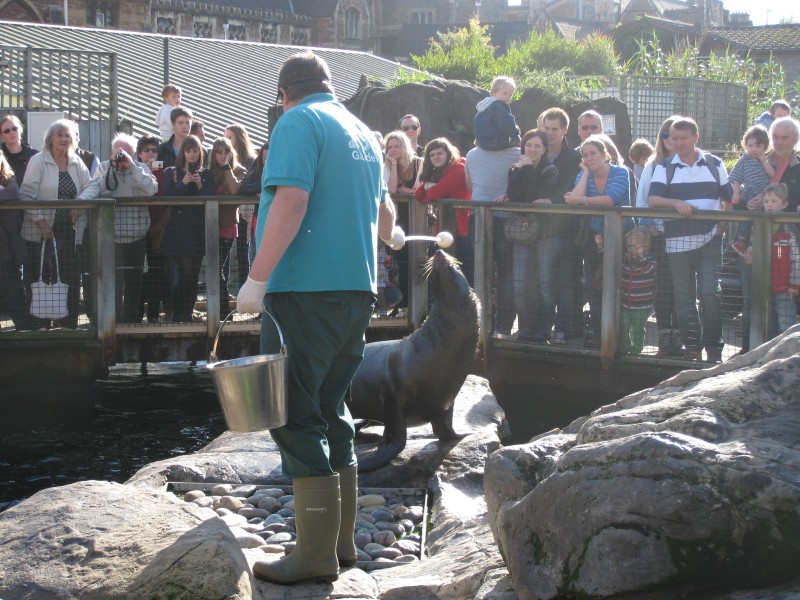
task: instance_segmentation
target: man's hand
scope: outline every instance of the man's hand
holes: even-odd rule
[[[405,234],[403,230],[399,226],[395,226],[392,230],[392,234],[390,239],[385,239],[383,240],[388,246],[394,250],[399,250],[403,248],[405,244]]]
[[[684,201],[680,201],[674,205],[675,210],[683,217],[690,217],[693,213],[694,209],[692,205]]]
[[[241,288],[237,297],[237,311],[240,313],[261,313],[263,309],[263,302],[266,286],[266,282],[257,281],[249,277]]]

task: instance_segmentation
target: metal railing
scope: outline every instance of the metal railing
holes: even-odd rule
[[[475,289],[482,302],[482,342],[489,355],[493,349],[506,348],[533,356],[545,354],[566,359],[569,355],[596,361],[607,370],[617,363],[620,329],[620,290],[625,224],[628,217],[676,218],[671,210],[631,208],[598,208],[443,200],[439,204],[440,228],[452,230],[454,208],[473,208],[475,239]],[[2,310],[2,345],[38,340],[90,340],[95,341],[103,364],[112,365],[130,356],[117,350],[118,343],[128,337],[142,343],[184,338],[201,342],[195,356],[182,356],[194,360],[208,352],[222,317],[220,313],[219,244],[219,206],[246,204],[248,199],[239,196],[215,197],[164,197],[109,200],[4,203],[0,209],[69,208],[90,212],[84,243],[88,258],[80,270],[84,274],[81,320],[77,329],[57,329],[40,332],[16,332]],[[502,334],[495,325],[500,297],[493,243],[496,232],[492,217],[497,210],[545,215],[567,215],[573,218],[599,216],[604,218],[604,247],[596,276],[600,281],[599,348],[586,348],[579,340],[558,347],[549,340],[527,341],[519,339],[519,319],[514,315],[511,331]],[[156,322],[118,323],[115,293],[116,278],[120,275],[115,265],[115,213],[120,207],[149,206],[203,206],[205,229],[205,264],[197,305],[202,317],[194,322],[169,323]],[[749,222],[753,224],[749,339],[751,348],[770,338],[772,223],[800,224],[800,214],[700,211],[691,218],[723,220],[731,224]],[[721,255],[719,285],[728,290],[721,306],[727,359],[741,346],[741,307],[743,300],[735,258],[729,251]],[[404,318],[384,321],[392,326],[418,327],[425,317],[427,299],[424,281],[419,276],[427,251],[423,244],[408,244],[407,266],[408,313]],[[400,201],[403,224],[408,233],[427,233],[426,207],[403,196]],[[667,360],[657,355],[654,336],[655,319],[648,318],[645,348],[641,353],[624,357],[626,361]],[[241,319],[230,328],[240,334],[257,338],[261,325],[254,319]],[[163,354],[163,360],[181,360],[180,348],[176,354]],[[572,272],[571,283],[581,284],[582,272]],[[535,302],[536,287],[532,286],[529,300]],[[570,265],[561,265],[561,271],[569,272]],[[581,315],[587,311],[580,300]],[[679,356],[669,360],[685,362]],[[589,327],[580,322],[580,331]]]

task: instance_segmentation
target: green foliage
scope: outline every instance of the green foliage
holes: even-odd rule
[[[768,108],[774,99],[785,98],[797,107],[800,88],[796,82],[793,97],[791,97],[782,66],[771,55],[767,62],[758,65],[748,54],[743,58],[728,49],[721,56],[712,52],[706,57],[700,55],[698,46],[688,47],[680,52],[674,51],[666,52],[659,46],[657,41],[640,39],[638,43],[638,51],[624,64],[624,69],[628,74],[648,76],[694,78],[744,85],[748,88],[748,123],[752,121]]]
[[[600,35],[592,35],[581,41],[560,38],[552,31],[541,34],[533,30],[525,41],[513,43],[506,53],[496,56],[496,48],[489,43],[488,26],[481,26],[477,19],[472,19],[467,28],[452,32],[439,33],[423,56],[411,55],[416,68],[445,78],[465,80],[478,86],[488,88],[492,79],[499,75],[512,76],[517,82],[517,99],[529,87],[540,87],[555,98],[571,101],[583,98],[585,90],[594,83],[570,77],[576,75],[608,75],[619,72],[618,61],[610,38]],[[420,79],[408,78],[398,82],[405,82]]]

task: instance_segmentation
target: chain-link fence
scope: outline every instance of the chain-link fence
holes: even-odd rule
[[[675,114],[691,117],[698,123],[700,134],[700,146],[711,152],[722,153],[730,146],[737,145],[747,127],[747,87],[730,83],[706,81],[700,79],[620,75],[604,78],[600,86],[587,91],[588,98],[615,97],[627,105],[632,130],[631,139],[642,138],[654,141],[665,118]]]

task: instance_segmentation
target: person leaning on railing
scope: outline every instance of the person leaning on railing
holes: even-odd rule
[[[141,323],[140,305],[147,239],[147,233],[151,222],[147,206],[116,205],[115,212],[115,301],[117,323]],[[157,180],[147,165],[133,159],[136,140],[133,136],[119,133],[112,140],[111,160],[101,162],[92,181],[98,186],[100,196],[109,198],[150,197],[158,192]]]
[[[244,204],[239,206],[238,234],[236,244],[237,267],[238,279],[240,285],[245,281],[249,272],[250,262],[250,242],[252,238],[254,205],[250,204]],[[237,122],[225,128],[224,136],[231,141],[238,157],[239,163],[247,169],[248,174],[255,170],[261,159],[260,154],[255,151],[245,127]],[[264,163],[258,171],[258,184],[260,188],[260,179]],[[255,194],[260,195],[260,189]]]
[[[83,161],[76,155],[77,141],[76,134],[77,126],[72,120],[60,119],[50,125],[45,135],[43,151],[31,158],[28,164],[25,179],[20,189],[20,199],[24,201],[79,200],[94,200],[100,190],[93,185],[89,171]],[[30,286],[39,276],[40,259],[43,240],[56,240],[61,280],[69,286],[67,301],[68,316],[60,321],[62,326],[74,329],[78,324],[81,270],[76,249],[82,242],[87,222],[87,211],[67,208],[33,208],[25,211],[22,234],[27,243],[28,254],[24,269],[26,288],[30,291]]]
[[[172,323],[193,322],[193,310],[197,297],[199,273],[205,253],[205,222],[203,205],[175,205],[166,208],[169,213],[161,249],[167,258],[168,266],[172,272],[177,273],[177,279],[171,287],[172,295]],[[174,167],[166,168],[163,178],[163,196],[215,196],[214,177],[208,169],[203,168],[203,150],[199,139],[190,135],[183,140]]]

